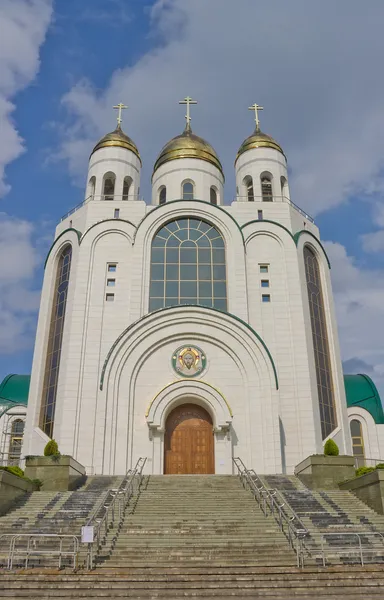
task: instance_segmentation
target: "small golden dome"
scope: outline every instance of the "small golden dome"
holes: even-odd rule
[[[98,150],[102,148],[111,147],[121,147],[129,150],[135,154],[139,159],[141,164],[141,158],[137,147],[133,141],[123,131],[119,124],[116,129],[112,132],[104,136],[96,145],[93,150],[91,155]]]
[[[175,137],[166,144],[161,151],[154,165],[154,172],[162,165],[172,160],[184,158],[196,158],[209,162],[218,168],[224,176],[222,166],[217,154],[211,145],[202,138],[193,133],[189,124],[188,124],[182,134]]]
[[[265,148],[265,147],[274,149],[282,153],[285,158],[285,155],[280,145],[270,136],[256,129],[252,135],[245,139],[240,148],[236,157],[235,164],[240,155],[251,149],[258,148]]]

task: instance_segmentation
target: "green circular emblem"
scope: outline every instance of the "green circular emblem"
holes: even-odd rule
[[[195,346],[184,345],[178,348],[172,355],[172,366],[176,373],[184,377],[196,377],[206,368],[206,356],[201,349]]]

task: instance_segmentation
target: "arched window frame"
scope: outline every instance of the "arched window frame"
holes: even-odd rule
[[[210,189],[210,203],[213,205],[218,205],[218,191],[216,187],[215,186],[211,186]]]
[[[212,307],[225,311],[227,310],[227,283],[225,242],[223,236],[215,226],[204,220],[191,216],[172,220],[162,226],[157,232],[152,241],[151,248],[151,260],[149,306],[149,312],[166,307],[190,304]]]
[[[243,180],[243,184],[245,188],[245,194],[248,202],[253,202],[255,199],[254,195],[254,191],[253,180],[251,176],[246,176]]]
[[[58,255],[54,270],[55,276],[48,339],[46,353],[45,366],[42,396],[39,426],[52,439],[54,424],[58,381],[60,366],[62,345],[65,321],[66,309],[70,277],[72,257],[72,245],[67,243]]]
[[[11,427],[9,444],[8,453],[8,461],[7,459],[8,466],[19,465],[21,454],[22,444],[24,433],[25,423],[25,419],[18,418],[11,420]],[[18,426],[22,425],[22,427]]]
[[[357,459],[359,467],[365,465],[365,447],[364,440],[363,425],[361,421],[354,416],[350,421],[349,425],[352,444],[352,450],[353,456]],[[359,432],[354,431],[355,427],[355,424],[358,424]]]
[[[288,184],[287,179],[283,176],[280,177],[281,194],[282,198],[288,198]]]
[[[166,192],[167,194],[166,185],[165,187],[164,185],[160,187],[158,191],[158,197],[159,205],[162,205],[166,203]]]
[[[260,181],[262,200],[264,202],[273,202],[273,178],[271,173],[266,171],[260,175]]]
[[[303,250],[303,255],[306,279],[313,345],[320,415],[321,428],[323,440],[329,436],[337,426],[337,414],[333,379],[331,351],[329,343],[327,317],[325,307],[323,285],[319,257],[315,248],[309,244],[305,244]]]
[[[187,179],[182,182],[181,187],[181,198],[184,200],[191,200],[195,199],[195,184],[193,180]],[[183,188],[187,185],[191,185],[192,187],[192,192],[186,192]]]
[[[87,197],[87,198],[94,199],[95,194],[96,182],[96,176],[92,176],[89,180],[88,184]]]
[[[123,181],[122,200],[124,201],[128,201],[131,188],[133,181],[131,177],[127,176],[125,176]]]
[[[116,183],[116,175],[112,172],[108,172],[104,175],[103,180],[103,190],[102,194],[103,200],[110,201],[114,200]]]

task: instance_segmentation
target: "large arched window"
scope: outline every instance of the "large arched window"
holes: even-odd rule
[[[246,189],[247,200],[250,201],[254,201],[254,193],[253,182],[252,177],[248,176],[244,178],[243,183]]]
[[[18,466],[20,461],[22,444],[23,439],[24,429],[25,423],[23,419],[14,419],[12,422],[11,427],[9,447],[8,460],[8,466],[16,465]]]
[[[104,176],[103,185],[103,199],[106,200],[112,200],[114,199],[115,187],[115,174],[110,172]]]
[[[330,354],[322,289],[319,265],[314,252],[308,245],[304,245],[304,258],[310,313],[316,372],[322,435],[323,439],[327,437],[335,428],[337,424],[331,366]]]
[[[187,181],[182,184],[182,198],[185,200],[190,200],[194,199],[194,186],[192,182],[191,181]]]
[[[127,176],[124,178],[123,187],[122,201],[126,201],[128,200],[130,188],[132,183],[132,178]]]
[[[273,201],[272,182],[272,177],[270,173],[265,173],[261,175],[261,183],[262,201]]]
[[[167,187],[163,186],[160,188],[159,195],[159,204],[161,205],[166,203],[166,188]]]
[[[150,295],[149,310],[153,311],[164,307],[185,304],[197,304],[222,310],[227,310],[226,269],[224,240],[216,228],[204,221],[194,218],[183,218],[170,222],[159,230],[152,242]]]
[[[72,246],[68,245],[64,249],[61,254],[58,263],[53,294],[53,301],[47,351],[40,418],[40,428],[50,437],[52,437],[53,431],[55,412],[57,389],[64,324],[72,254]]]
[[[360,421],[354,418],[350,423],[350,427],[352,443],[353,455],[357,458],[358,466],[364,466],[365,462],[364,444],[362,426]]]

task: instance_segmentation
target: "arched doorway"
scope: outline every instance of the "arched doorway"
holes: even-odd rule
[[[214,446],[212,418],[206,410],[196,404],[184,404],[174,409],[167,418],[165,433],[164,474],[214,474]]]

